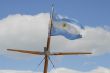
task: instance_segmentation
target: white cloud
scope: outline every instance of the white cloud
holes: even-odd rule
[[[38,50],[43,51],[43,47],[46,46],[47,36],[48,31],[49,15],[48,13],[41,13],[33,16],[31,15],[22,15],[18,14],[14,15],[11,15],[1,20],[0,21],[0,54],[5,54],[7,53],[6,50],[8,48],[28,49],[33,50]],[[95,53],[93,54],[98,54],[110,53],[110,44],[109,46],[110,40],[110,31],[105,29],[106,28],[98,27],[89,27],[85,26],[85,31],[81,33],[84,35],[84,38],[75,40],[69,40],[65,38],[62,36],[58,36],[52,37],[52,39],[51,50],[56,51],[91,51]]]
[[[90,71],[85,72],[81,71],[74,70],[65,68],[58,68],[54,70],[52,70],[48,73],[110,73],[110,69],[102,67],[99,67]],[[43,72],[38,72],[28,71],[24,71],[10,70],[0,70],[0,73],[41,73]]]
[[[84,51],[91,51],[95,54],[96,54],[100,55],[98,54],[110,53],[110,44],[109,46],[110,40],[110,31],[108,31],[105,29],[101,27],[95,27],[97,28],[89,27],[85,27],[85,32],[84,30],[85,33],[83,38],[81,39],[80,39],[73,41],[68,41],[68,46],[66,46],[71,48],[69,49],[75,51],[73,50],[79,51],[77,50]]]
[[[3,53],[4,55],[4,51],[2,51],[8,49],[6,48],[11,48],[26,49],[38,50],[42,50],[46,43],[47,33],[48,27],[49,15],[48,13],[42,13],[34,16],[28,15],[19,15],[21,14],[12,15],[8,16],[8,17],[1,20],[0,21],[0,47],[1,51],[0,53]]]

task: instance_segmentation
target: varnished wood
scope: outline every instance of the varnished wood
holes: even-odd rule
[[[90,52],[57,52],[55,53],[51,53],[48,55],[75,55],[88,54],[93,54]]]
[[[44,73],[47,73],[48,67],[48,55],[45,55],[45,59],[44,68]]]
[[[38,55],[44,55],[44,52],[32,51],[27,50],[23,50],[11,49],[6,49],[9,51],[13,51],[23,53],[33,54]]]
[[[51,35],[53,24],[53,15],[54,9],[52,5],[52,13],[51,11],[50,15],[49,28],[48,36],[47,43],[47,49],[49,52],[50,50],[49,51],[50,48]]]
[[[49,29],[47,42],[47,48],[46,46],[47,50],[46,51],[44,51],[49,53],[50,52],[50,48],[51,36],[52,28],[53,24],[52,19],[53,21],[53,15],[54,9],[52,5],[52,12],[50,14],[50,18]],[[48,58],[49,54],[48,56],[47,53],[45,55],[45,60],[44,69],[44,73],[47,73],[48,67]]]

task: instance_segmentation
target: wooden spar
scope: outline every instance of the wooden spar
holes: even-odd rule
[[[52,4],[52,11],[50,12],[50,16],[49,29],[47,41],[47,45],[45,53],[46,52],[50,52],[50,46],[51,38],[51,34],[53,23],[52,21],[53,19],[54,8]],[[44,73],[47,73],[48,69],[48,59],[49,55],[47,54],[45,54],[45,58],[44,69]]]
[[[9,51],[13,51],[23,53],[25,53],[37,55],[44,55],[44,52],[36,51],[24,50],[12,49],[6,49]]]
[[[50,56],[46,55],[45,56],[45,60],[44,69],[44,73],[47,73],[48,69],[48,57]]]
[[[53,21],[52,23],[53,18],[54,8],[52,4],[52,13],[51,11],[50,16],[49,29],[47,42],[47,49],[49,52],[50,47],[51,35],[52,28],[53,24]]]
[[[51,53],[48,55],[74,55],[87,54],[93,54],[90,52],[54,52],[56,53]]]

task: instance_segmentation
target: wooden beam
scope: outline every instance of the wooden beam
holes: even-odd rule
[[[45,59],[44,68],[44,73],[47,73],[48,69],[48,55],[45,55]]]
[[[6,49],[9,51],[13,51],[23,53],[33,54],[38,55],[44,55],[44,52],[35,51],[23,50],[11,49]]]
[[[52,13],[51,11],[50,15],[49,28],[48,36],[47,40],[47,44],[46,49],[44,52],[50,52],[50,47],[51,39],[51,35],[53,23],[52,21],[53,19],[54,8],[52,4]],[[48,67],[48,56],[50,55],[45,54],[45,60],[44,69],[44,73],[47,73]]]
[[[57,52],[55,53],[51,53],[48,55],[75,55],[88,54],[93,54],[90,52]]]
[[[49,52],[50,48],[51,36],[52,29],[53,25],[53,20],[54,8],[52,3],[52,10],[50,14],[50,15],[49,28],[48,36],[47,43],[47,49]]]

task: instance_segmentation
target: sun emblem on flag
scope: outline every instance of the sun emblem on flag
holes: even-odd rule
[[[66,23],[63,23],[62,26],[64,28],[66,28],[67,24],[66,26]]]

